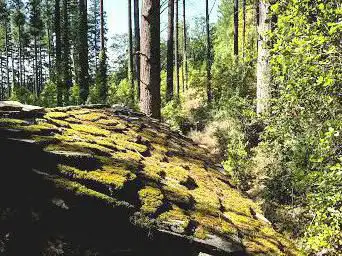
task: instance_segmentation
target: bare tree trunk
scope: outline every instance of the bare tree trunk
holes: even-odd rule
[[[11,89],[9,73],[9,48],[8,31],[8,24],[6,20],[5,29],[5,43],[6,59],[6,75],[7,73],[6,79],[8,91],[8,97],[12,96],[11,95]]]
[[[128,68],[129,70],[128,75],[131,86],[132,93],[131,97],[133,102],[135,101],[135,93],[134,77],[133,50],[133,44],[132,25],[132,11],[131,0],[128,0],[128,26],[129,44],[129,57],[128,59],[129,63]]]
[[[270,54],[266,44],[267,43],[266,32],[271,29],[271,23],[267,16],[268,16],[270,4],[265,0],[261,0],[259,4],[259,15],[258,38],[258,51],[257,74],[257,113],[261,114],[265,113],[269,111],[271,94],[270,84],[271,80],[270,67],[269,60]]]
[[[160,10],[160,0],[144,0],[142,9],[141,54],[141,96],[140,105],[143,113],[154,118],[160,119],[161,115],[160,106],[161,108],[160,85]]]
[[[173,85],[174,87],[173,81],[173,77],[174,67],[173,63],[174,59],[174,0],[168,0],[168,28],[167,49],[167,78],[166,99],[168,103],[173,97]]]
[[[175,57],[176,75],[176,82],[177,96],[179,99],[180,93],[180,88],[179,69],[179,8],[178,1],[180,0],[175,0],[175,39]]]
[[[80,16],[79,33],[79,70],[80,95],[81,104],[86,104],[89,94],[89,84],[90,80],[89,73],[89,62],[88,57],[89,53],[88,44],[88,30],[87,7],[87,0],[79,0],[79,12]]]
[[[243,37],[242,41],[243,39],[242,45],[243,43],[243,58],[245,58],[246,54],[246,0],[242,0],[243,14]]]
[[[138,100],[140,100],[140,53],[140,21],[139,4],[139,0],[134,0],[134,19],[135,39],[135,63],[137,86],[138,96]]]
[[[62,92],[61,71],[61,58],[62,54],[61,35],[61,27],[60,4],[60,0],[55,0],[55,24],[56,44],[56,74],[57,94],[57,104],[58,106],[62,106],[63,102],[62,101]]]
[[[188,89],[188,71],[187,54],[187,34],[186,17],[186,2],[187,1],[183,0],[183,38],[183,73],[183,77],[185,77],[184,81],[186,89]]]
[[[209,5],[208,0],[206,0],[206,30],[207,48],[207,98],[209,105],[212,101],[212,97],[211,80],[211,48],[210,33],[210,29],[209,10]]]
[[[239,51],[238,38],[239,34],[238,30],[239,26],[239,12],[238,8],[239,2],[238,0],[234,0],[234,54],[237,58],[238,57]]]
[[[19,77],[20,85],[21,87],[23,83],[22,72],[22,44],[21,40],[22,42],[21,33],[21,26],[19,25],[18,29],[19,39],[18,37],[19,43]]]
[[[38,96],[38,60],[37,43],[37,39],[38,38],[34,37],[34,68],[35,66],[34,73],[34,78],[35,76],[34,85],[34,94],[37,98]]]

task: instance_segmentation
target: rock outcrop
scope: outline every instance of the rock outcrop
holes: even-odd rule
[[[270,223],[264,218],[258,205],[238,191],[229,178],[212,160],[207,152],[187,138],[173,132],[157,121],[123,108],[111,108],[103,106],[74,107],[43,109],[12,102],[0,102],[0,159],[1,167],[0,196],[0,248],[9,255],[18,255],[22,249],[29,255],[38,255],[45,251],[45,255],[196,255],[203,253],[214,255],[300,255],[298,250],[288,239],[274,231]]]

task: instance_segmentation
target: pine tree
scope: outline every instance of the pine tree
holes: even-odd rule
[[[70,90],[72,83],[71,62],[71,53],[70,32],[70,24],[69,7],[68,0],[62,0],[62,8],[63,24],[61,32],[62,46],[62,61],[63,65],[62,70],[63,74],[62,76],[64,88],[64,101],[65,105],[69,105]]]
[[[137,84],[137,89],[138,93],[137,97],[139,101],[140,99],[140,19],[139,4],[139,0],[134,0],[134,27],[135,31],[134,35],[135,39],[135,68]]]
[[[174,61],[174,0],[168,0],[168,28],[167,49],[167,81],[166,96],[166,100],[169,101],[173,98],[173,89],[174,83],[173,85]]]
[[[271,28],[271,24],[270,20],[268,16],[270,5],[267,0],[261,0],[259,3],[259,15],[258,38],[258,51],[257,74],[257,113],[262,114],[268,112],[270,104],[269,101],[271,96],[271,92],[270,88],[271,78],[269,60],[270,55],[269,50],[266,45],[267,41],[266,34]]]
[[[143,113],[154,118],[160,119],[161,115],[160,78],[160,4],[160,0],[143,0],[142,16],[141,51],[141,95],[140,106]]]
[[[211,56],[211,49],[210,30],[209,9],[209,4],[208,0],[206,0],[206,33],[207,51],[207,59],[206,57],[207,63],[207,99],[209,104],[211,103],[212,99],[211,77],[211,67],[212,63]]]
[[[97,81],[99,88],[99,92],[100,102],[102,103],[106,103],[107,99],[107,89],[108,91],[107,84],[107,60],[105,44],[105,30],[104,17],[103,0],[100,0],[100,43],[101,47],[99,59],[99,68],[97,74]]]
[[[79,33],[78,50],[79,72],[80,94],[80,98],[81,104],[86,104],[88,98],[89,92],[89,73],[88,50],[88,31],[87,8],[87,0],[79,0]]]
[[[43,29],[43,24],[41,14],[41,0],[30,0],[28,4],[29,4],[30,10],[30,33],[33,38],[34,46],[34,66],[33,70],[34,76],[34,94],[37,98],[38,97],[40,82],[40,77],[39,72],[40,68],[38,58],[39,58],[38,53],[40,43]]]
[[[179,99],[180,95],[180,88],[179,69],[179,3],[178,5],[179,0],[175,0],[175,57],[176,75],[176,84],[177,96]]]
[[[56,72],[55,80],[57,87],[57,105],[62,107],[63,103],[63,94],[62,75],[62,60],[61,29],[61,23],[60,4],[60,0],[55,0],[55,14],[54,12],[55,18],[55,33],[56,49],[55,74]]]
[[[183,92],[184,90],[184,83],[187,90],[188,87],[188,71],[187,52],[187,33],[186,14],[186,0],[183,0]]]
[[[239,49],[239,44],[238,40],[239,36],[239,2],[238,0],[234,0],[234,54],[238,59]]]
[[[128,29],[129,45],[128,49],[129,47],[128,55],[129,53],[128,62],[129,62],[128,67],[128,75],[131,87],[132,99],[133,103],[135,99],[134,91],[135,91],[134,81],[134,77],[133,58],[133,44],[132,25],[132,9],[131,0],[128,0]]]

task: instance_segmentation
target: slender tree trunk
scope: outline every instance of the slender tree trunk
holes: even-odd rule
[[[135,40],[135,63],[137,86],[138,96],[138,100],[140,100],[140,21],[139,4],[139,0],[134,0],[134,16]]]
[[[246,0],[242,0],[243,14],[243,40],[242,38],[243,42],[242,42],[243,44],[243,58],[245,58],[246,54]]]
[[[168,0],[168,28],[167,49],[167,78],[166,99],[168,103],[173,97],[173,88],[174,84],[173,83],[174,63],[174,0]]]
[[[11,97],[11,91],[10,78],[9,73],[10,75],[9,66],[9,47],[8,28],[8,24],[6,20],[5,29],[5,42],[6,60],[6,80],[8,91],[8,97]]]
[[[268,16],[270,4],[265,0],[261,0],[259,6],[259,15],[258,38],[258,51],[257,74],[257,113],[260,114],[266,113],[269,111],[270,103],[269,101],[271,97],[271,90],[270,88],[271,78],[269,60],[270,55],[269,50],[266,45],[267,41],[266,34],[267,30],[268,32],[271,28],[271,23],[269,18],[268,20]]]
[[[141,55],[141,98],[140,103],[142,112],[154,118],[160,119],[161,115],[160,78],[160,4],[160,0],[144,0],[143,3],[142,12]]]
[[[183,72],[185,79],[185,86],[187,90],[188,88],[188,70],[187,53],[187,33],[186,16],[186,2],[187,1],[183,0],[183,27],[184,25],[183,32],[183,66],[184,70]]]
[[[21,30],[21,26],[19,25],[18,29],[19,39],[18,37],[19,43],[19,76],[20,86],[24,85],[23,84],[22,69],[22,41]]]
[[[100,80],[100,99],[102,103],[106,103],[107,99],[107,68],[106,61],[107,55],[106,57],[105,40],[104,17],[104,11],[103,0],[100,0],[100,40],[101,46],[99,62],[99,74],[101,79]]]
[[[237,58],[239,53],[239,49],[238,40],[239,34],[238,30],[239,26],[239,9],[238,11],[239,2],[238,0],[234,0],[234,54],[236,57]]]
[[[128,0],[128,26],[129,44],[129,59],[128,57],[129,65],[128,64],[129,72],[129,79],[131,86],[132,100],[134,103],[135,99],[135,96],[134,73],[133,52],[133,44],[132,25],[132,9],[131,0]]]
[[[38,74],[38,60],[37,43],[37,39],[38,38],[34,37],[34,67],[35,65],[34,73],[35,77],[34,86],[34,94],[37,98],[38,96],[38,79],[39,81]]]
[[[206,0],[206,30],[207,48],[207,96],[208,102],[209,104],[212,102],[212,98],[211,79],[211,49],[210,30],[209,9],[209,5],[208,0]]]
[[[60,0],[55,0],[55,20],[56,48],[56,64],[55,62],[56,68],[56,74],[57,94],[57,104],[58,106],[62,106],[63,102],[62,101],[63,92],[61,78],[61,61],[62,51],[61,38],[61,34],[60,5]]]
[[[87,0],[79,0],[80,21],[79,38],[79,59],[80,73],[79,77],[80,87],[80,98],[81,104],[86,104],[88,98],[89,92],[89,73],[88,50],[88,32],[87,9]]]
[[[178,5],[179,0],[175,0],[175,40],[175,57],[176,75],[176,82],[177,96],[179,99],[180,95],[180,88],[179,69],[179,3]]]

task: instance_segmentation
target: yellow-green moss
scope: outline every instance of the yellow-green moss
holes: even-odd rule
[[[199,187],[189,192],[193,197],[195,201],[195,206],[197,210],[207,212],[208,214],[212,213],[216,213],[220,212],[220,207],[221,207],[219,199],[217,194],[211,190],[201,187]]]
[[[88,133],[93,135],[102,136],[109,136],[110,134],[110,132],[104,129],[99,128],[94,125],[78,124],[71,124],[71,127],[74,131]]]
[[[159,189],[151,187],[145,187],[138,192],[140,201],[142,205],[141,207],[141,211],[146,214],[153,214],[163,205],[163,201],[164,197],[162,193]]]
[[[6,118],[0,118],[0,126],[13,126],[22,125],[26,125],[29,123],[26,121],[18,119]]]
[[[197,222],[201,224],[199,225],[204,229],[208,231],[212,230],[215,232],[214,233],[223,235],[227,236],[232,235],[237,235],[238,231],[234,225],[228,221],[224,220],[221,215],[215,216],[211,215],[204,212],[198,211],[196,211],[191,214],[191,218]]]
[[[204,240],[207,238],[208,232],[202,227],[197,227],[194,233],[194,237],[199,239]]]
[[[52,180],[56,187],[60,189],[72,192],[77,196],[85,196],[99,199],[111,204],[117,204],[118,202],[117,200],[104,194],[98,192],[88,188],[76,182],[61,178],[55,178]]]
[[[102,113],[92,111],[92,112],[87,113],[85,114],[81,114],[77,115],[77,118],[83,121],[90,121],[94,122],[99,120],[103,118],[104,119],[108,118],[107,116]]]
[[[113,186],[117,189],[121,189],[124,185],[127,180],[127,177],[119,174],[112,171],[112,172],[102,170],[88,171],[82,171],[76,168],[71,167],[63,165],[58,165],[58,169],[62,174],[67,175],[72,175],[73,178],[81,180],[92,181],[107,185]]]
[[[128,152],[116,152],[112,154],[112,156],[114,159],[126,161],[132,161],[139,162],[142,158],[143,157],[139,154],[135,152],[131,151],[126,151]]]
[[[114,133],[110,135],[110,140],[117,145],[118,149],[122,150],[126,150],[126,149],[140,152],[141,153],[145,152],[147,149],[148,148],[144,145],[138,144],[131,141],[130,142],[130,138],[127,135],[118,133]]]
[[[64,112],[48,112],[45,116],[45,118],[54,119],[64,119],[70,116],[68,115],[70,114],[68,114]]]
[[[190,217],[186,215],[184,211],[182,209],[175,205],[172,205],[172,209],[158,216],[157,220],[162,222],[175,223],[181,227],[182,229],[186,229],[188,226],[190,222]]]

